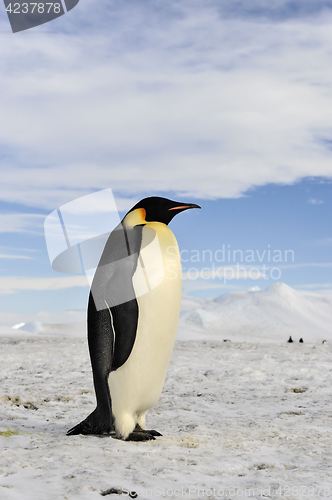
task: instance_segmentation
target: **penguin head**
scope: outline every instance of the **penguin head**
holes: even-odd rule
[[[185,210],[195,208],[201,208],[199,205],[190,203],[178,202],[170,200],[165,198],[159,197],[149,197],[143,199],[139,202],[130,210],[126,216],[135,211],[140,211],[141,215],[145,222],[159,222],[168,225],[175,215]]]

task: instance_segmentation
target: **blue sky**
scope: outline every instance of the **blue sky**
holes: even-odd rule
[[[199,203],[203,210],[186,212],[173,220],[172,227],[184,252],[184,293],[197,296],[207,296],[257,286],[263,288],[273,283],[271,268],[278,267],[273,275],[296,289],[332,289],[331,268],[332,110],[332,1],[239,1],[98,1],[82,0],[71,12],[52,22],[25,32],[12,34],[4,8],[0,12],[0,83],[1,107],[0,130],[0,229],[1,237],[0,260],[0,322],[41,314],[43,318],[61,317],[65,310],[85,309],[88,291],[81,276],[66,276],[53,271],[48,259],[43,232],[44,217],[64,203],[101,189],[112,188],[121,214],[146,195],[157,195]],[[244,258],[253,250],[255,257],[253,261],[240,262],[242,269],[236,278],[228,279],[240,259],[241,250]],[[267,255],[284,255],[285,250],[293,250],[294,262],[271,262]],[[216,262],[222,248],[240,251],[225,262]],[[203,250],[210,251],[213,257],[209,262],[203,262]],[[187,261],[192,249],[196,251],[196,261]],[[220,267],[229,267],[228,276]]]

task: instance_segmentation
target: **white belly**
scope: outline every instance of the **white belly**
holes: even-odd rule
[[[142,254],[145,268],[143,272],[150,290],[137,298],[139,309],[138,327],[135,342],[131,353],[125,364],[109,375],[109,385],[112,402],[112,408],[117,434],[126,438],[138,422],[144,429],[145,421],[145,413],[157,403],[162,390],[173,348],[179,319],[182,287],[180,257],[177,242],[171,230],[166,225],[158,223],[149,223],[145,226],[156,230],[160,251],[151,245],[146,247],[146,251],[142,250]],[[133,278],[134,290],[142,292],[142,267],[139,266]],[[143,247],[148,232],[143,228]]]

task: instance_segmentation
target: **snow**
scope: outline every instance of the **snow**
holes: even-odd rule
[[[122,442],[111,437],[79,436],[66,437],[66,430],[80,421],[94,409],[95,401],[84,324],[43,326],[43,332],[33,333],[16,330],[1,336],[0,395],[2,410],[0,417],[0,500],[42,500],[75,499],[90,500],[101,498],[101,492],[113,488],[137,492],[139,499],[160,498],[239,498],[306,499],[315,497],[332,498],[332,465],[330,455],[332,443],[331,359],[332,341],[322,345],[320,335],[329,333],[326,324],[332,295],[297,291],[277,286],[268,290],[233,293],[223,300],[187,299],[179,330],[183,332],[189,314],[198,313],[203,320],[203,327],[194,323],[191,331],[187,325],[187,340],[177,340],[162,395],[158,404],[147,415],[147,426],[162,432],[164,437],[145,443]],[[292,334],[295,341],[301,324],[305,325],[308,320],[314,340],[307,340],[302,331],[304,343],[287,344],[287,334],[294,322]],[[249,325],[250,320],[257,322],[245,331],[246,342],[237,340],[240,334],[235,328],[234,314],[240,325]],[[263,325],[256,342],[252,337],[255,325],[265,323],[267,328],[264,342]],[[231,329],[221,328],[218,323],[223,316]],[[318,330],[313,332],[314,309],[317,314]],[[273,317],[278,322],[271,342]],[[195,340],[205,332],[213,338]],[[290,317],[279,316],[286,311]]]

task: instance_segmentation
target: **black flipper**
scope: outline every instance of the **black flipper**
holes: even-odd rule
[[[128,358],[135,342],[139,311],[132,282],[132,277],[136,269],[142,238],[142,225],[125,229],[121,224],[110,234],[95,274],[91,288],[88,307],[88,340],[97,404],[96,409],[83,421],[68,431],[67,435],[82,434],[108,434],[114,431],[114,421],[108,383],[108,374],[123,365]]]
[[[93,280],[90,296],[90,303],[92,298],[97,311],[107,311],[110,324],[109,329],[113,335],[112,360],[109,371],[113,371],[123,365],[130,355],[135,341],[138,321],[138,305],[132,280],[134,274],[137,267],[139,253],[141,248],[143,226],[136,226],[132,228],[123,228],[121,225],[110,234]],[[96,342],[100,345],[100,340],[93,331],[95,322],[93,317],[88,324],[88,334],[91,360],[91,346],[94,351]]]

